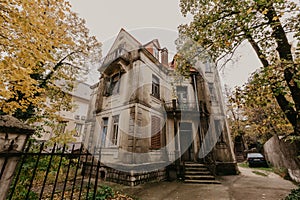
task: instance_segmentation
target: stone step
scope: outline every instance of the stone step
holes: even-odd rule
[[[203,166],[204,167],[189,167],[185,166],[185,171],[208,171],[207,167]]]
[[[206,165],[205,164],[197,163],[185,163],[185,166],[191,166],[195,167],[193,166],[200,167],[206,167]]]
[[[215,177],[211,175],[185,175],[185,180],[215,180]]]
[[[184,181],[185,183],[194,184],[221,184],[219,181],[215,180],[188,180],[190,179]]]
[[[185,171],[185,175],[211,175],[211,172],[207,170],[208,171]]]

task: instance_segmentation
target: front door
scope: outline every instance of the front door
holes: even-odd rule
[[[193,124],[184,122],[185,123],[179,123],[179,127],[180,133],[179,131],[180,142],[180,146],[181,160],[184,161],[192,161],[193,159],[193,138],[192,129],[192,125]]]

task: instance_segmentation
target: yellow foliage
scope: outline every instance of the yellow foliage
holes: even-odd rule
[[[83,20],[71,11],[71,6],[67,0],[50,0],[46,1],[36,0],[5,0],[0,2],[0,93],[0,110],[8,114],[14,114],[18,111],[25,113],[35,112],[31,117],[42,115],[49,118],[56,118],[55,112],[59,109],[70,109],[71,100],[68,94],[73,88],[72,82],[80,77],[86,70],[84,63],[101,57],[101,45],[95,38],[90,36]],[[64,81],[69,84],[61,85],[57,85],[58,81]],[[19,117],[24,120],[28,119],[28,115],[20,115]]]

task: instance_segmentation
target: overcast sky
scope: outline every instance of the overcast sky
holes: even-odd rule
[[[171,56],[169,58],[175,53],[175,48],[174,41],[177,37],[177,28],[180,24],[187,23],[191,20],[191,17],[185,18],[180,14],[179,0],[95,0],[70,0],[73,10],[79,14],[79,16],[85,19],[87,26],[90,30],[92,35],[95,35],[99,41],[103,43],[103,50],[104,56],[110,47],[114,37],[123,28],[134,36],[138,40],[142,43],[146,43],[153,39],[158,39],[162,47],[167,47]],[[246,45],[238,53],[236,61],[229,64],[224,71],[220,71],[220,74],[223,79],[223,83],[225,83],[232,87],[236,85],[242,85],[247,79],[248,75],[256,69],[260,64],[254,56],[253,58],[253,50]]]

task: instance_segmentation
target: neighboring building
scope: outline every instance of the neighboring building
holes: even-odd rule
[[[109,180],[130,185],[135,185],[151,179],[163,179],[168,171],[174,164],[178,175],[182,174],[184,163],[189,162],[197,162],[206,163],[214,173],[236,173],[236,166],[222,102],[223,102],[218,73],[213,63],[208,60],[203,63],[199,61],[201,68],[191,70],[190,76],[179,81],[175,75],[176,59],[168,64],[168,49],[160,47],[158,40],[152,40],[144,46],[122,28],[115,41],[107,55],[104,59],[100,68],[101,77],[99,82],[92,87],[93,91],[86,127],[84,142],[90,153],[94,154],[96,158],[101,159],[101,170],[106,173],[105,177]]]
[[[82,82],[78,82],[77,81],[76,86],[72,92],[71,91],[72,99],[72,105],[75,107],[70,111],[59,111],[59,115],[63,118],[62,122],[58,124],[56,128],[58,129],[59,133],[63,134],[68,132],[72,133],[72,134],[74,141],[73,143],[77,144],[75,148],[78,148],[83,140],[82,135],[83,137],[83,132],[85,128],[85,121],[87,117],[88,110],[92,91],[89,84]],[[48,133],[44,133],[41,138],[37,138],[40,140],[46,141],[50,139],[50,138],[54,136],[53,130],[49,128],[46,128],[46,129]]]

